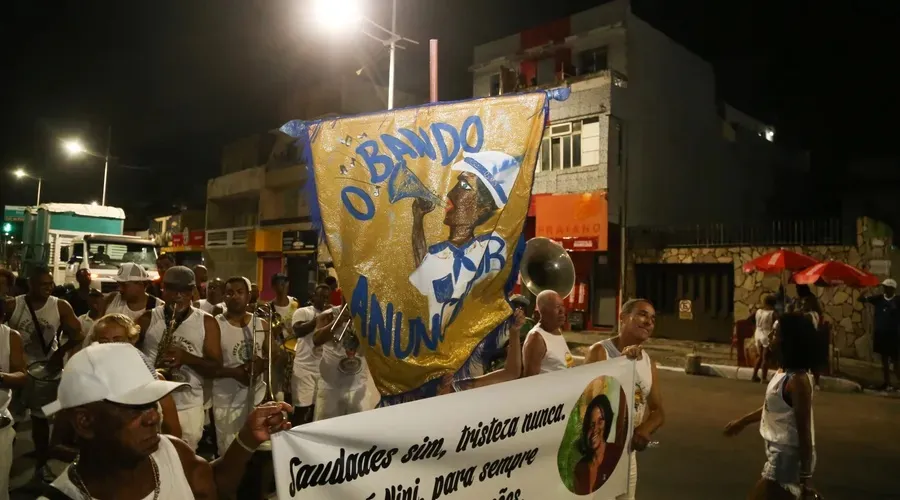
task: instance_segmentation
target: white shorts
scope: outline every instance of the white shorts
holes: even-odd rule
[[[216,430],[216,436],[218,455],[222,457],[244,424],[248,415],[248,408],[246,404],[241,406],[223,407],[213,407],[213,414]]]
[[[202,405],[197,406],[177,411],[179,421],[182,433],[182,439],[194,450],[196,450],[202,438],[205,412]]]
[[[364,411],[367,392],[367,385],[362,385],[348,390],[340,389],[324,388],[320,386],[317,392],[314,416],[315,421],[357,413]]]
[[[768,348],[770,343],[769,336],[758,333],[754,335],[754,341],[757,347],[760,351],[765,348]]]
[[[300,407],[306,407],[311,406],[315,403],[316,399],[317,375],[312,373],[304,373],[299,375],[295,372],[291,379],[292,399],[293,406]]]

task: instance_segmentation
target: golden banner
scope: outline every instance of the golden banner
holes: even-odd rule
[[[314,185],[310,206],[320,223],[374,380],[383,396],[401,395],[462,367],[481,341],[511,314],[504,287],[513,269],[513,254],[528,210],[536,160],[546,119],[548,93],[541,92],[418,107],[301,124],[290,122],[282,130],[306,140]]]

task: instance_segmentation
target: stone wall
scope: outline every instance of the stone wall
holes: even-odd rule
[[[627,271],[628,296],[634,296],[634,264],[653,263],[683,264],[702,263],[732,263],[734,270],[734,318],[744,318],[748,316],[751,308],[760,304],[764,295],[776,292],[781,282],[781,276],[758,273],[743,273],[742,266],[748,261],[775,250],[780,247],[719,247],[715,248],[671,248],[634,250],[629,259]],[[871,359],[871,310],[857,300],[865,291],[844,286],[826,287],[813,286],[813,291],[818,297],[824,312],[824,319],[831,324],[834,335],[834,343],[844,357]],[[873,234],[874,221],[861,217],[857,222],[857,246],[825,246],[783,247],[789,250],[805,254],[820,260],[830,259],[847,263],[862,269],[868,269],[869,260],[890,259],[891,238],[881,233]],[[796,296],[794,285],[787,285],[787,292],[790,297]]]

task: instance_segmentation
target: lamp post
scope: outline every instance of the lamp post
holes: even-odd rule
[[[105,155],[96,154],[86,149],[80,141],[76,139],[67,140],[63,142],[64,149],[72,156],[84,154],[96,158],[104,159],[103,186],[101,200],[101,205],[105,207],[106,203],[107,181],[110,156],[111,134],[111,127],[109,127],[107,137],[106,151]]]
[[[392,0],[391,30],[383,27],[361,14],[360,9],[356,1],[352,0],[316,0],[317,18],[322,25],[330,28],[345,29],[352,25],[358,24],[361,20],[389,35],[387,39],[374,35],[360,28],[361,33],[389,47],[388,110],[393,109],[394,101],[395,63],[397,48],[406,49],[401,45],[397,45],[397,42],[404,41],[415,44],[419,42],[398,35],[396,31],[397,0]]]
[[[40,202],[42,183],[42,178],[30,175],[22,168],[17,168],[13,173],[16,178],[28,178],[36,180],[38,184],[37,189],[36,206],[40,206]]]

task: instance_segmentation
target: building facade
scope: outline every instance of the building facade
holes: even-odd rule
[[[775,129],[718,100],[713,66],[634,15],[627,0],[617,0],[474,48],[474,96],[479,97],[566,85],[572,90],[568,101],[550,103],[550,122],[545,131],[536,171],[531,208],[526,225],[526,238],[542,236],[557,240],[569,251],[576,268],[576,287],[567,302],[571,311],[583,314],[586,327],[614,327],[624,281],[628,246],[625,228],[764,219],[778,169],[803,169],[805,157],[785,156],[775,143]]]

